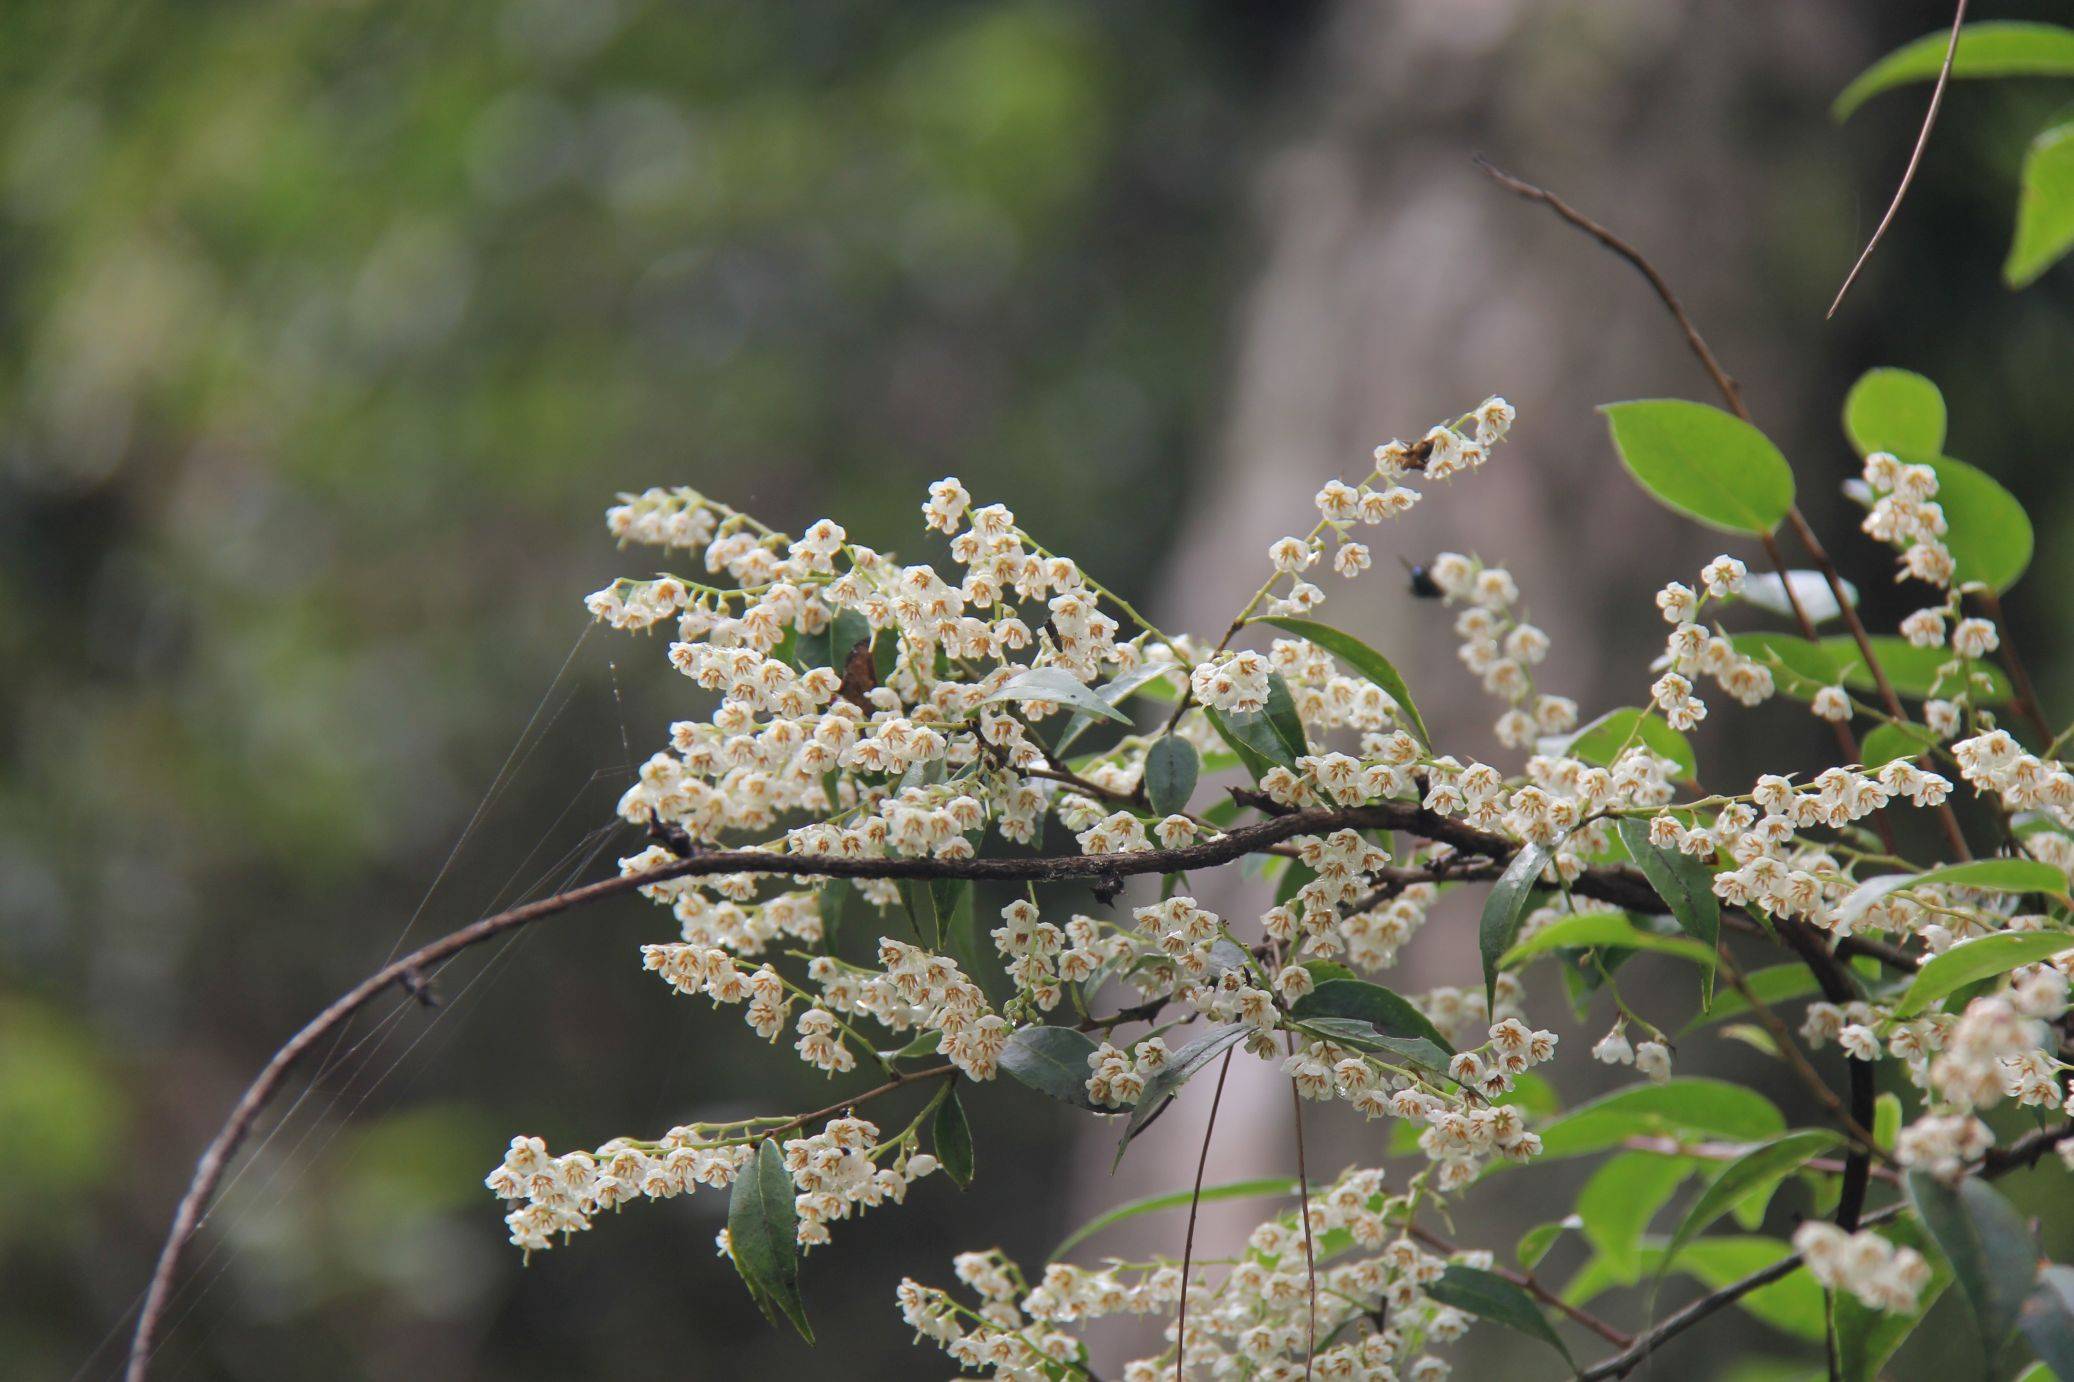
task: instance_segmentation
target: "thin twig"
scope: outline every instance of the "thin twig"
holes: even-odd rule
[[[1306,1382],[1311,1378],[1316,1347],[1317,1303],[1317,1279],[1312,1228],[1309,1211],[1310,1205],[1304,1135],[1302,1097],[1293,1079],[1290,1083],[1292,1102],[1301,1217],[1308,1289],[1307,1347],[1305,1365]],[[1295,1040],[1293,1034],[1287,1038],[1293,1054]]]
[[[1626,1348],[1634,1343],[1634,1337],[1567,1300],[1547,1287],[1531,1274],[1517,1271],[1495,1263],[1492,1269],[1495,1274],[1525,1290],[1544,1305],[1557,1310],[1618,1348]],[[1409,1234],[1445,1255],[1453,1256],[1463,1250],[1455,1244],[1415,1223],[1408,1226]]]
[[[1199,1154],[1186,1229],[1181,1274],[1181,1282],[1176,1331],[1176,1382],[1184,1382],[1186,1317],[1193,1244],[1199,1213],[1200,1199],[1210,1143],[1221,1104],[1221,1097],[1235,1048],[1228,1047],[1223,1055]]]
[[[1958,0],[1943,61],[1924,120],[1902,178],[1882,218],[1849,272],[1825,315],[1825,319],[1832,318],[1894,219],[1913,182],[1938,115],[1949,80],[1969,0]]]
[[[1983,590],[1976,596],[1982,608],[1999,630],[2001,659],[2010,677],[2015,697],[2014,707],[2039,737],[2041,746],[2053,744],[2055,736],[2043,713],[2042,706],[2025,664],[2017,650],[1998,594],[1991,590]]]
[[[1848,1137],[1869,1155],[1882,1155],[1872,1132],[1857,1120],[1800,1049],[1799,1043],[1783,1020],[1753,989],[1739,969],[1723,955],[1720,968],[1723,975],[1771,1035],[1782,1059],[1832,1116]]]

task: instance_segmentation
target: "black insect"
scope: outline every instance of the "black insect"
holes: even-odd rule
[[[1407,562],[1406,565],[1409,576],[1409,591],[1414,597],[1422,599],[1438,599],[1443,597],[1444,593],[1441,587],[1435,582],[1428,569],[1424,564],[1415,564]]]

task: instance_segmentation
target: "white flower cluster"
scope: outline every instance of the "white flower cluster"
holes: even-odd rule
[[[1895,1244],[1871,1229],[1849,1234],[1834,1224],[1812,1219],[1796,1229],[1792,1241],[1812,1276],[1829,1290],[1849,1293],[1870,1309],[1901,1314],[1913,1313],[1933,1273],[1926,1259],[1913,1248]]]
[[[1708,631],[1698,618],[1710,602],[1732,599],[1742,594],[1748,573],[1742,561],[1722,554],[1703,566],[1697,588],[1671,581],[1656,594],[1655,602],[1665,621],[1673,626],[1658,666],[1665,669],[1651,688],[1652,702],[1672,728],[1682,731],[1693,729],[1707,714],[1707,705],[1695,693],[1695,678],[1709,676],[1727,695],[1748,708],[1771,698],[1776,687],[1770,667],[1736,650],[1729,638]],[[1833,715],[1833,703],[1825,700],[1816,711]],[[1838,688],[1825,688],[1824,694],[1840,692]]]
[[[540,1137],[514,1136],[502,1161],[484,1180],[489,1191],[513,1205],[505,1217],[511,1242],[530,1255],[591,1226],[592,1216],[637,1198],[668,1199],[702,1186],[728,1187],[755,1150],[742,1142],[710,1146],[700,1128],[682,1127],[672,1129],[660,1142],[646,1145],[620,1138],[597,1149],[550,1157]]]
[[[1119,1048],[1105,1041],[1086,1059],[1092,1074],[1085,1083],[1089,1097],[1097,1105],[1108,1108],[1125,1108],[1135,1106],[1143,1093],[1147,1077],[1165,1068],[1169,1053],[1162,1038],[1150,1037],[1127,1049]]]
[[[1902,549],[1899,574],[1942,587],[1950,585],[1955,569],[1953,559],[1943,540],[1949,529],[1942,507],[1934,501],[1940,487],[1936,472],[1928,465],[1904,464],[1887,452],[1874,452],[1867,457],[1861,475],[1876,499],[1861,526],[1874,540]]]
[[[1632,1065],[1655,1084],[1667,1084],[1673,1074],[1672,1055],[1669,1046],[1661,1040],[1652,1039],[1632,1044],[1627,1034],[1628,1020],[1623,1016],[1591,1049],[1592,1058],[1606,1065]]]
[[[2074,774],[2059,760],[2046,760],[2028,752],[2005,730],[1995,729],[1954,744],[1952,750],[1963,778],[1981,794],[1994,796],[2009,811],[2035,811],[2047,813],[2062,826],[2074,828]]]
[[[1430,1350],[1456,1341],[1470,1328],[1469,1316],[1426,1295],[1449,1263],[1392,1227],[1409,1217],[1410,1198],[1385,1196],[1381,1170],[1357,1168],[1310,1197],[1308,1226],[1313,1240],[1343,1233],[1355,1251],[1317,1266],[1317,1354],[1308,1357],[1311,1299],[1302,1222],[1291,1214],[1262,1223],[1249,1237],[1244,1254],[1214,1284],[1206,1274],[1188,1285],[1187,1337],[1169,1325],[1162,1354],[1130,1361],[1121,1372],[1125,1382],[1159,1382],[1176,1375],[1296,1382],[1307,1375],[1336,1382],[1442,1382],[1451,1366]],[[1167,1261],[1088,1268],[1054,1263],[1032,1287],[1014,1263],[998,1251],[960,1255],[953,1264],[960,1280],[979,1300],[968,1306],[947,1291],[903,1279],[896,1297],[917,1338],[933,1341],[962,1367],[1016,1379],[1047,1377],[1082,1357],[1082,1344],[1066,1329],[1103,1318],[1174,1313],[1183,1285],[1178,1265]],[[1461,1260],[1488,1269],[1488,1254],[1467,1254]]]
[[[1563,733],[1575,727],[1578,712],[1574,700],[1536,691],[1533,669],[1545,659],[1551,645],[1547,634],[1514,609],[1520,593],[1514,578],[1502,567],[1487,565],[1463,553],[1443,552],[1428,565],[1427,572],[1447,600],[1464,605],[1453,626],[1461,642],[1457,653],[1466,668],[1481,679],[1484,690],[1509,706],[1494,726],[1502,743],[1514,749],[1530,747],[1540,736]]]

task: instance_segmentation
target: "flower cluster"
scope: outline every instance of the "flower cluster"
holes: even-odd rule
[[[1792,1241],[1814,1278],[1831,1291],[1848,1292],[1870,1309],[1904,1314],[1915,1312],[1922,1291],[1931,1279],[1931,1269],[1925,1258],[1913,1248],[1895,1244],[1872,1230],[1848,1233],[1832,1224],[1813,1219],[1798,1227]]]
[[[1496,722],[1495,731],[1505,746],[1517,749],[1532,746],[1540,736],[1560,734],[1577,725],[1576,702],[1561,696],[1536,692],[1533,669],[1545,659],[1551,645],[1547,634],[1515,608],[1521,594],[1513,577],[1504,569],[1458,553],[1444,551],[1427,566],[1427,573],[1447,600],[1465,605],[1455,620],[1455,633],[1461,640],[1457,654],[1466,668],[1480,679],[1485,691],[1509,706]]]
[[[1935,499],[1940,487],[1936,470],[1924,464],[1905,464],[1889,453],[1874,451],[1865,460],[1862,477],[1875,499],[1861,526],[1864,532],[1878,541],[1901,549],[1900,575],[1938,586],[1950,585],[1956,565],[1942,539],[1949,533],[1946,515]]]
[[[1743,562],[1722,554],[1702,567],[1697,588],[1673,581],[1659,590],[1654,601],[1664,620],[1673,626],[1658,665],[1664,669],[1651,688],[1652,702],[1672,728],[1682,732],[1696,727],[1707,715],[1707,704],[1695,693],[1696,677],[1707,676],[1737,703],[1752,707],[1772,697],[1775,689],[1774,675],[1768,666],[1738,651],[1727,636],[1707,631],[1698,618],[1709,603],[1733,599],[1743,594],[1748,573]],[[1840,688],[1824,688],[1815,712],[1834,718],[1834,694],[1841,694]]]

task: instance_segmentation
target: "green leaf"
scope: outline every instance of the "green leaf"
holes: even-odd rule
[[[2026,1339],[2040,1359],[2060,1378],[2074,1377],[2074,1268],[2054,1263],[2043,1270],[2037,1285],[2021,1307],[2018,1321]]]
[[[1054,1248],[1046,1262],[1054,1262],[1094,1234],[1121,1221],[1144,1214],[1185,1207],[1199,1198],[1190,1190],[1182,1190],[1140,1198],[1112,1208],[1074,1230]],[[1254,1198],[1294,1196],[1299,1190],[1298,1181],[1288,1177],[1269,1177],[1235,1181],[1203,1187],[1199,1197],[1201,1203]]]
[[[2061,932],[2002,932],[1959,943],[1925,963],[1894,1010],[1896,1019],[1906,1019],[1929,1008],[1951,994],[1974,983],[2073,949],[2074,936]]]
[[[1171,1054],[1164,1066],[1147,1080],[1137,1103],[1132,1109],[1115,1155],[1118,1162],[1132,1140],[1189,1079],[1210,1062],[1248,1036],[1253,1029],[1247,1024],[1240,1023],[1217,1028]]]
[[[1841,1138],[1827,1129],[1792,1132],[1756,1147],[1729,1164],[1687,1211],[1665,1250],[1664,1266],[1668,1266],[1691,1240],[1758,1188],[1788,1175],[1807,1161],[1835,1147]]]
[[[1635,707],[1624,707],[1608,711],[1572,735],[1559,749],[1563,755],[1602,765],[1611,765],[1619,753],[1631,745],[1638,744],[1677,764],[1683,776],[1689,780],[1697,776],[1696,758],[1689,739],[1652,713]]]
[[[1867,1308],[1848,1292],[1836,1292],[1832,1297],[1836,1351],[1842,1382],[1876,1382],[1884,1365],[1926,1315],[1930,1307],[1949,1285],[1952,1277],[1940,1254],[1932,1249],[1920,1225],[1905,1217],[1879,1229],[1882,1236],[1922,1253],[1931,1268],[1931,1276],[1919,1296],[1917,1311],[1910,1314],[1896,1314]]]
[[[1902,1121],[1903,1109],[1900,1099],[1892,1092],[1878,1094],[1875,1103],[1875,1117],[1872,1129],[1875,1144],[1884,1150],[1892,1152]]]
[[[1763,536],[1774,530],[1792,506],[1795,492],[1791,469],[1782,454],[1757,428],[1718,408],[1683,400],[1647,400],[1601,406],[1624,464],[1644,488],[1670,509],[1718,530]]]
[[[799,1262],[794,1184],[776,1139],[764,1139],[754,1159],[738,1173],[732,1187],[728,1212],[730,1257],[759,1305],[775,1305],[810,1344],[815,1341],[799,1290]]]
[[[1956,79],[2020,76],[2074,76],[2074,30],[2048,24],[2018,21],[1986,21],[1962,27],[1950,74]],[[1831,113],[1836,120],[1844,120],[1874,95],[1907,84],[1937,79],[1951,38],[1949,28],[1935,31],[1888,54],[1856,77],[1835,100]]]
[[[1949,526],[1943,540],[1954,560],[1954,585],[1980,582],[2000,594],[2012,587],[2029,566],[2035,542],[2032,525],[2020,502],[2001,484],[1979,468],[1945,456],[1926,460],[1939,479],[1937,499]]]
[[[1897,368],[1874,368],[1860,377],[1847,394],[1843,412],[1844,430],[1861,458],[1882,450],[1908,461],[1928,460],[1942,455],[1947,427],[1946,405],[1937,384],[1920,374]]]
[[[999,1061],[1002,1068],[1024,1085],[1066,1103],[1097,1113],[1115,1112],[1094,1104],[1085,1085],[1093,1070],[1087,1059],[1098,1049],[1094,1040],[1073,1028],[1037,1025],[1019,1028],[1009,1037]]]
[[[1586,1154],[1612,1146],[1633,1135],[1762,1142],[1785,1131],[1785,1119],[1767,1098],[1741,1085],[1705,1077],[1680,1077],[1663,1084],[1640,1084],[1616,1091],[1578,1107],[1541,1128],[1544,1160]]]
[[[1044,702],[1067,706],[1095,717],[1108,719],[1129,725],[1130,719],[1089,687],[1061,668],[1046,667],[1030,669],[1014,677],[994,693],[984,698],[983,703],[1003,701]]]
[[[1611,1271],[1626,1284],[1638,1280],[1641,1270],[1640,1242],[1651,1221],[1695,1169],[1691,1159],[1639,1153],[1620,1153],[1606,1161],[1580,1191],[1575,1208],[1584,1223],[1584,1233]]]
[[[1385,1035],[1427,1040],[1451,1056],[1454,1049],[1433,1023],[1406,998],[1387,988],[1358,979],[1346,978],[1323,981],[1291,1006],[1292,1015],[1299,1018],[1338,1017],[1363,1021]]]
[[[1489,1008],[1495,1011],[1495,984],[1500,961],[1515,941],[1521,920],[1541,873],[1552,857],[1552,848],[1542,843],[1529,843],[1521,848],[1488,893],[1480,920],[1479,940]]]
[[[1778,1262],[1793,1253],[1790,1243],[1764,1236],[1725,1235],[1703,1238],[1688,1245],[1675,1269],[1717,1290]],[[1806,1272],[1796,1272],[1738,1299],[1737,1305],[1749,1315],[1798,1338],[1812,1341],[1822,1339],[1827,1324],[1823,1289]],[[1564,1286],[1561,1297],[1570,1303],[1581,1306],[1606,1289],[1622,1284],[1601,1259],[1593,1259]],[[1644,1271],[1653,1271],[1661,1256],[1662,1244],[1645,1242],[1642,1254]]]
[[[2064,110],[2031,140],[2022,169],[2015,233],[2004,268],[2004,280],[2012,289],[2029,285],[2074,247],[2074,115]]]
[[[1934,734],[1925,727],[1912,724],[1900,725],[1890,723],[1879,725],[1864,737],[1861,747],[1861,758],[1864,768],[1876,768],[1898,759],[1913,759],[1930,750],[1939,742]]]
[[[1314,643],[1347,664],[1387,694],[1404,713],[1419,740],[1430,747],[1430,741],[1424,722],[1404,680],[1387,658],[1357,638],[1324,624],[1296,618],[1274,617],[1262,621]]]
[[[1204,714],[1215,731],[1233,751],[1256,782],[1262,779],[1276,766],[1293,767],[1293,760],[1284,764],[1279,757],[1286,750],[1260,716],[1226,715],[1208,706],[1203,706]]]
[[[952,1084],[937,1105],[931,1124],[932,1145],[944,1172],[962,1189],[969,1186],[975,1173],[975,1154],[970,1125],[955,1088]]]
[[[1648,822],[1634,818],[1621,818],[1615,827],[1622,843],[1683,930],[1706,949],[1710,959],[1717,951],[1720,921],[1719,903],[1711,888],[1712,875],[1706,867],[1680,851],[1660,848],[1650,843]],[[1709,964],[1702,980],[1701,1009],[1712,1006],[1713,964]]]
[[[1396,1037],[1383,1035],[1367,1022],[1354,1018],[1330,1017],[1312,1017],[1297,1022],[1298,1030],[1314,1037],[1341,1045],[1392,1056],[1401,1061],[1420,1066],[1437,1075],[1445,1076],[1450,1053],[1440,1045],[1421,1037]]]
[[[1875,655],[1898,694],[1915,699],[1955,695],[1965,688],[1958,677],[1940,678],[1940,669],[1953,658],[1947,649],[1919,648],[1896,636],[1876,635],[1868,638]],[[1842,683],[1856,691],[1871,692],[1876,686],[1860,655],[1855,639],[1848,635],[1824,637],[1819,646],[1840,670]],[[1975,671],[1987,675],[1988,687],[1977,695],[1985,702],[2005,702],[2011,697],[2010,684],[2000,668],[1985,662],[1975,664]],[[1739,646],[1744,634],[1731,639]]]
[[[1560,1236],[1574,1226],[1572,1221],[1566,1219],[1539,1224],[1522,1235],[1516,1247],[1516,1259],[1527,1272],[1533,1272]]]
[[[2038,1262],[2030,1234],[2021,1214],[1984,1180],[1968,1177],[1952,1187],[1921,1171],[1909,1171],[1905,1178],[1907,1195],[1925,1229],[1935,1241],[1973,1313],[1985,1359],[1992,1361],[2009,1335],[2038,1275]]]
[[[945,915],[939,908],[939,898],[930,880],[911,879],[900,882],[901,896],[916,934],[930,949],[941,950],[943,943]]]
[[[1796,961],[1752,971],[1745,976],[1745,982],[1763,1003],[1769,1006],[1817,992],[1819,988],[1816,978],[1806,966]],[[1750,1012],[1750,1005],[1739,992],[1728,991],[1720,994],[1713,1006],[1688,1022],[1680,1035]]]
[[[1196,786],[1200,768],[1199,756],[1194,744],[1170,732],[1156,740],[1146,754],[1144,777],[1147,800],[1153,812],[1162,817],[1183,812]]]
[[[1117,706],[1130,696],[1145,691],[1181,669],[1171,662],[1146,665],[1120,675],[1097,689],[1096,694],[1111,707]],[[1062,755],[1095,723],[1095,717],[1085,713],[1076,712],[1066,729],[1060,736],[1053,751],[1053,756]],[[1172,695],[1168,688],[1161,686],[1150,692],[1164,699]]]
[[[1752,573],[1746,576],[1741,597],[1748,604],[1785,617],[1794,617],[1795,601],[1811,623],[1818,625],[1838,616],[1843,609],[1827,579],[1818,571],[1796,569],[1788,572],[1786,579],[1773,572]],[[1849,605],[1856,606],[1859,594],[1852,583],[1838,579]]]
[[[1557,950],[1596,948],[1637,949],[1673,955],[1712,969],[1718,962],[1717,952],[1692,940],[1662,935],[1637,927],[1624,913],[1604,912],[1565,917],[1541,928],[1506,952],[1499,960],[1501,970],[1515,968],[1533,958]]]
[[[1523,1288],[1493,1273],[1457,1264],[1448,1265],[1440,1278],[1427,1286],[1427,1293],[1436,1301],[1509,1328],[1548,1344],[1574,1365],[1571,1354],[1530,1295]]]
[[[1286,682],[1278,673],[1270,673],[1268,680],[1268,694],[1263,715],[1269,728],[1288,756],[1287,765],[1293,766],[1295,760],[1310,752],[1301,721]]]
[[[1835,684],[1842,676],[1845,660],[1827,642],[1815,643],[1792,635],[1768,631],[1752,631],[1730,635],[1730,642],[1736,651],[1771,669],[1779,692],[1796,699],[1809,700],[1824,687]],[[1853,660],[1858,656],[1855,645],[1848,638],[1843,640]]]

